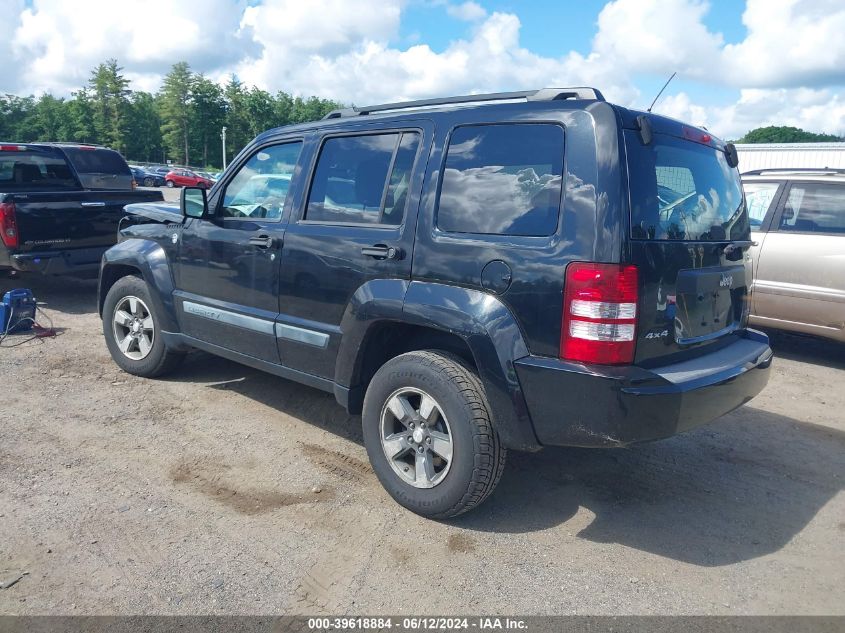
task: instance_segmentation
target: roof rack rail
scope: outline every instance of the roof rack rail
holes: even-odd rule
[[[795,168],[779,168],[775,167],[773,168],[756,169],[740,173],[743,176],[754,176],[770,174],[778,174],[801,173],[807,174],[811,173],[828,174],[845,174],[845,168],[830,168],[826,167],[822,168],[805,167]]]
[[[569,88],[547,88],[536,90],[479,94],[427,99],[367,106],[337,109],[328,113],[323,119],[331,119],[367,115],[380,112],[445,105],[525,99],[527,101],[550,101],[572,99],[577,99],[601,101],[605,100],[602,94],[598,89],[587,87],[571,87]]]

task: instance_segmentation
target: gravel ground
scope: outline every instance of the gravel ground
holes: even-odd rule
[[[2,614],[276,614],[280,613],[459,614],[845,614],[845,495],[845,347],[812,339],[777,334],[772,342],[778,356],[769,387],[752,403],[706,427],[672,439],[628,449],[549,449],[534,455],[512,454],[499,488],[479,510],[445,523],[426,521],[401,509],[383,492],[367,464],[357,417],[347,416],[327,394],[199,353],[192,354],[177,376],[149,381],[121,373],[108,356],[95,309],[96,282],[26,276],[0,282],[0,293],[12,287],[31,287],[61,332],[59,337],[0,350],[3,403],[0,409],[0,586],[26,572],[16,585],[0,590]]]

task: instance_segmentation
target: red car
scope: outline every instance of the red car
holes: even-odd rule
[[[210,179],[203,177],[187,169],[175,169],[165,174],[165,182],[166,186],[171,188],[175,186],[184,187],[188,186],[192,187],[209,188],[214,184]]]

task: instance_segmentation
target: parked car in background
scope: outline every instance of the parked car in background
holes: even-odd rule
[[[845,342],[845,169],[768,169],[746,172],[742,176],[754,244],[751,252],[755,272],[752,293],[750,321],[759,325],[821,336]]]
[[[188,349],[198,348],[332,393],[350,413],[362,414],[364,444],[376,475],[395,501],[424,516],[446,519],[475,507],[493,491],[502,473],[507,449],[535,451],[545,446],[615,447],[666,437],[707,422],[751,400],[767,383],[772,356],[766,335],[747,328],[750,232],[734,149],[699,127],[608,103],[592,88],[556,88],[518,93],[479,95],[335,111],[323,120],[266,131],[245,148],[212,191],[184,188],[180,205],[133,204],[117,245],[104,255],[98,298],[106,344],[116,364],[129,373],[150,377],[174,370]]]
[[[201,171],[196,172],[202,176],[211,180],[214,184],[219,180],[220,174],[219,172]]]
[[[209,178],[202,176],[195,172],[187,169],[174,169],[167,173],[165,177],[165,182],[166,186],[171,187],[177,186],[182,187],[190,187],[209,188],[213,185],[213,181]]]
[[[133,190],[133,176],[123,157],[117,152],[107,148],[85,145],[30,143],[0,143],[0,268],[54,274],[88,275],[97,272],[103,252],[116,242],[119,222],[125,216],[124,206],[132,203],[163,200],[161,192]]]
[[[136,182],[139,186],[152,187],[160,187],[165,185],[165,177],[162,175],[145,169],[141,167],[131,166],[130,168]]]

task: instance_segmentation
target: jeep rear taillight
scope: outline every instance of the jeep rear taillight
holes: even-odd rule
[[[19,245],[19,237],[16,219],[15,203],[0,203],[0,238],[5,246],[11,248],[17,248]]]
[[[573,262],[567,266],[566,273],[560,349],[560,357],[567,360],[598,364],[629,364],[633,362],[635,349],[638,290],[638,271],[636,266],[628,265],[581,262]]]

